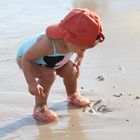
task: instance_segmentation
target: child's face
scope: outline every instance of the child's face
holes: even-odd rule
[[[98,44],[99,42],[99,40],[96,40],[94,45],[92,46],[83,46],[77,45],[67,41],[65,41],[67,47],[69,51],[76,53],[81,53],[88,49],[92,48]]]

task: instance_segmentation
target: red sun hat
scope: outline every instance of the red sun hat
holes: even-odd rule
[[[81,45],[94,45],[97,37],[98,35],[99,42],[103,42],[105,38],[103,34],[102,33],[102,26],[100,17],[95,13],[87,9],[76,8],[78,9],[73,9],[60,23],[47,27],[46,32],[47,36],[50,38],[57,39],[61,39],[61,38],[74,44]]]

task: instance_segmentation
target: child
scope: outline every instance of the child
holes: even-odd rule
[[[80,65],[84,56],[86,49],[92,48],[99,42],[103,42],[104,36],[102,33],[102,27],[100,19],[95,13],[87,9],[82,9],[78,8],[72,10],[60,23],[47,27],[46,32],[41,34],[37,35],[23,43],[20,48],[17,55],[17,62],[19,66],[23,71],[26,80],[28,85],[28,89],[31,94],[35,96],[35,105],[33,113],[34,118],[41,121],[49,122],[53,122],[58,120],[57,114],[51,110],[48,109],[47,104],[47,100],[51,86],[55,80],[57,74],[64,79],[63,80],[68,98],[68,102],[73,104],[77,106],[86,106],[90,104],[90,101],[86,98],[80,95],[77,88],[77,80],[79,76],[80,72]],[[74,64],[70,59],[74,52],[77,56]]]

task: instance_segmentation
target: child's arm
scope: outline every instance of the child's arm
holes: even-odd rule
[[[82,62],[84,55],[85,51],[79,53],[77,53],[77,57],[76,57],[75,61],[74,65],[75,64],[77,71],[77,75],[76,73],[77,79],[80,75],[80,66]]]
[[[23,57],[22,66],[23,66],[23,70],[25,77],[25,78],[27,82],[30,93],[34,95],[42,95],[43,93],[43,87],[41,87],[41,85],[34,79],[36,78],[34,74],[34,69],[36,68],[37,64],[35,64],[35,61],[39,58],[43,56],[49,52],[48,50],[49,48],[47,44],[47,38],[45,37],[39,40],[27,51]]]

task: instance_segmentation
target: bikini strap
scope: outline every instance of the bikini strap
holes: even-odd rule
[[[57,53],[56,52],[56,45],[54,40],[52,39],[50,39],[50,40],[52,44],[53,54]]]

